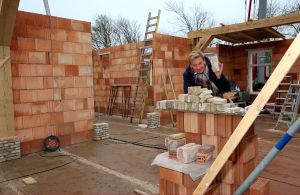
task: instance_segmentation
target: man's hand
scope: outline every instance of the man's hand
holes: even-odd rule
[[[220,63],[219,61],[219,71],[216,71],[215,74],[218,80],[219,78],[220,80],[223,70],[223,63]]]

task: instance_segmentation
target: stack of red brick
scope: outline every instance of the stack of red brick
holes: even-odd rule
[[[11,45],[12,78],[13,82],[13,96],[16,134],[21,139],[21,148],[22,154],[25,154],[41,150],[43,141],[48,135],[56,135],[60,138],[62,145],[72,144],[91,139],[91,132],[94,113],[92,58],[91,37],[91,23],[85,22],[24,12],[18,12]]]
[[[199,113],[177,112],[177,129],[181,132],[186,132],[186,143],[209,144],[214,145],[216,148],[213,155],[214,159],[218,155],[239,123],[243,116],[207,113]],[[222,169],[213,183],[214,188],[212,190],[209,194],[215,194],[230,195],[235,191],[251,172],[255,167],[255,159],[258,153],[258,143],[257,136],[254,132],[254,127],[253,124]],[[195,190],[201,179],[193,181],[185,174],[169,170],[162,170],[160,176],[161,194],[190,194]],[[171,175],[176,175],[176,177],[171,178]],[[249,194],[248,190],[245,194]]]
[[[138,74],[138,69],[140,58],[140,48],[143,43],[141,42],[102,49],[93,53],[95,96],[95,108],[97,112],[105,112],[107,108],[110,86],[118,84],[131,84],[131,96],[133,99],[136,81]],[[167,68],[170,70],[170,74],[174,85],[176,95],[183,93],[183,79],[182,75],[187,64],[187,56],[191,49],[191,42],[189,39],[166,35],[159,34],[155,34],[151,44],[153,47],[153,66],[151,80],[151,85],[149,88],[149,98],[147,112],[153,112],[154,108],[155,102],[161,100],[166,99],[161,76],[165,79],[167,79]],[[161,114],[161,124],[169,123],[169,117],[167,112]],[[167,80],[167,87],[169,92],[171,92],[171,86],[169,81]],[[174,98],[172,93],[168,93],[170,98]],[[117,102],[121,103],[121,98]],[[120,93],[118,97],[122,97]],[[104,53],[106,55],[100,55]]]

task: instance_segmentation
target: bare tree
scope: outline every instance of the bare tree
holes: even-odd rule
[[[267,14],[266,12],[267,17],[273,17],[283,15],[285,15],[293,12],[300,11],[300,0],[289,0],[285,1],[275,0],[268,0],[267,3]],[[276,30],[285,35],[289,37],[295,37],[300,31],[300,27],[299,23],[295,24],[287,25],[276,27],[275,28]],[[258,18],[258,14],[254,17]]]
[[[169,1],[164,5],[166,6],[166,10],[170,11],[176,14],[176,21],[177,22],[173,23],[178,25],[178,30],[177,32],[187,33],[189,32],[198,30],[202,28],[212,27],[215,23],[213,17],[211,13],[204,10],[202,8],[199,4],[195,4],[187,10],[184,6],[183,2],[182,0],[179,4],[173,1]]]
[[[116,20],[106,15],[101,14],[103,15],[98,15],[95,20],[95,25],[93,25],[92,30],[92,34],[93,48],[96,49],[104,48],[113,46],[121,44],[125,44],[133,42],[139,41],[141,36],[140,31],[140,26],[134,21],[130,21],[126,18],[120,17]]]
[[[117,43],[121,44],[125,44],[139,41],[141,37],[140,29],[140,25],[135,21],[129,21],[128,19],[121,17],[120,17],[115,21],[114,30],[114,36]]]
[[[113,19],[109,17],[106,15],[101,14],[96,17],[95,24],[92,28],[92,40],[93,48],[96,49],[110,47],[114,45],[113,40],[113,36],[114,24]]]

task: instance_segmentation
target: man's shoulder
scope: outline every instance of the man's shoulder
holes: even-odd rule
[[[188,67],[186,67],[184,72],[183,75],[183,76],[187,76],[191,74],[192,74],[192,73],[191,69],[189,65],[186,66]]]

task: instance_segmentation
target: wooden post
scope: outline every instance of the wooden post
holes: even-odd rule
[[[194,192],[193,195],[199,194],[203,195],[214,179],[224,165],[243,137],[247,132],[250,127],[256,118],[279,84],[284,77],[289,71],[295,62],[298,58],[300,53],[300,36],[297,36],[286,52],[281,60],[278,65],[273,72],[265,85],[260,92],[248,111],[243,118],[217,157],[207,173],[202,180]]]

